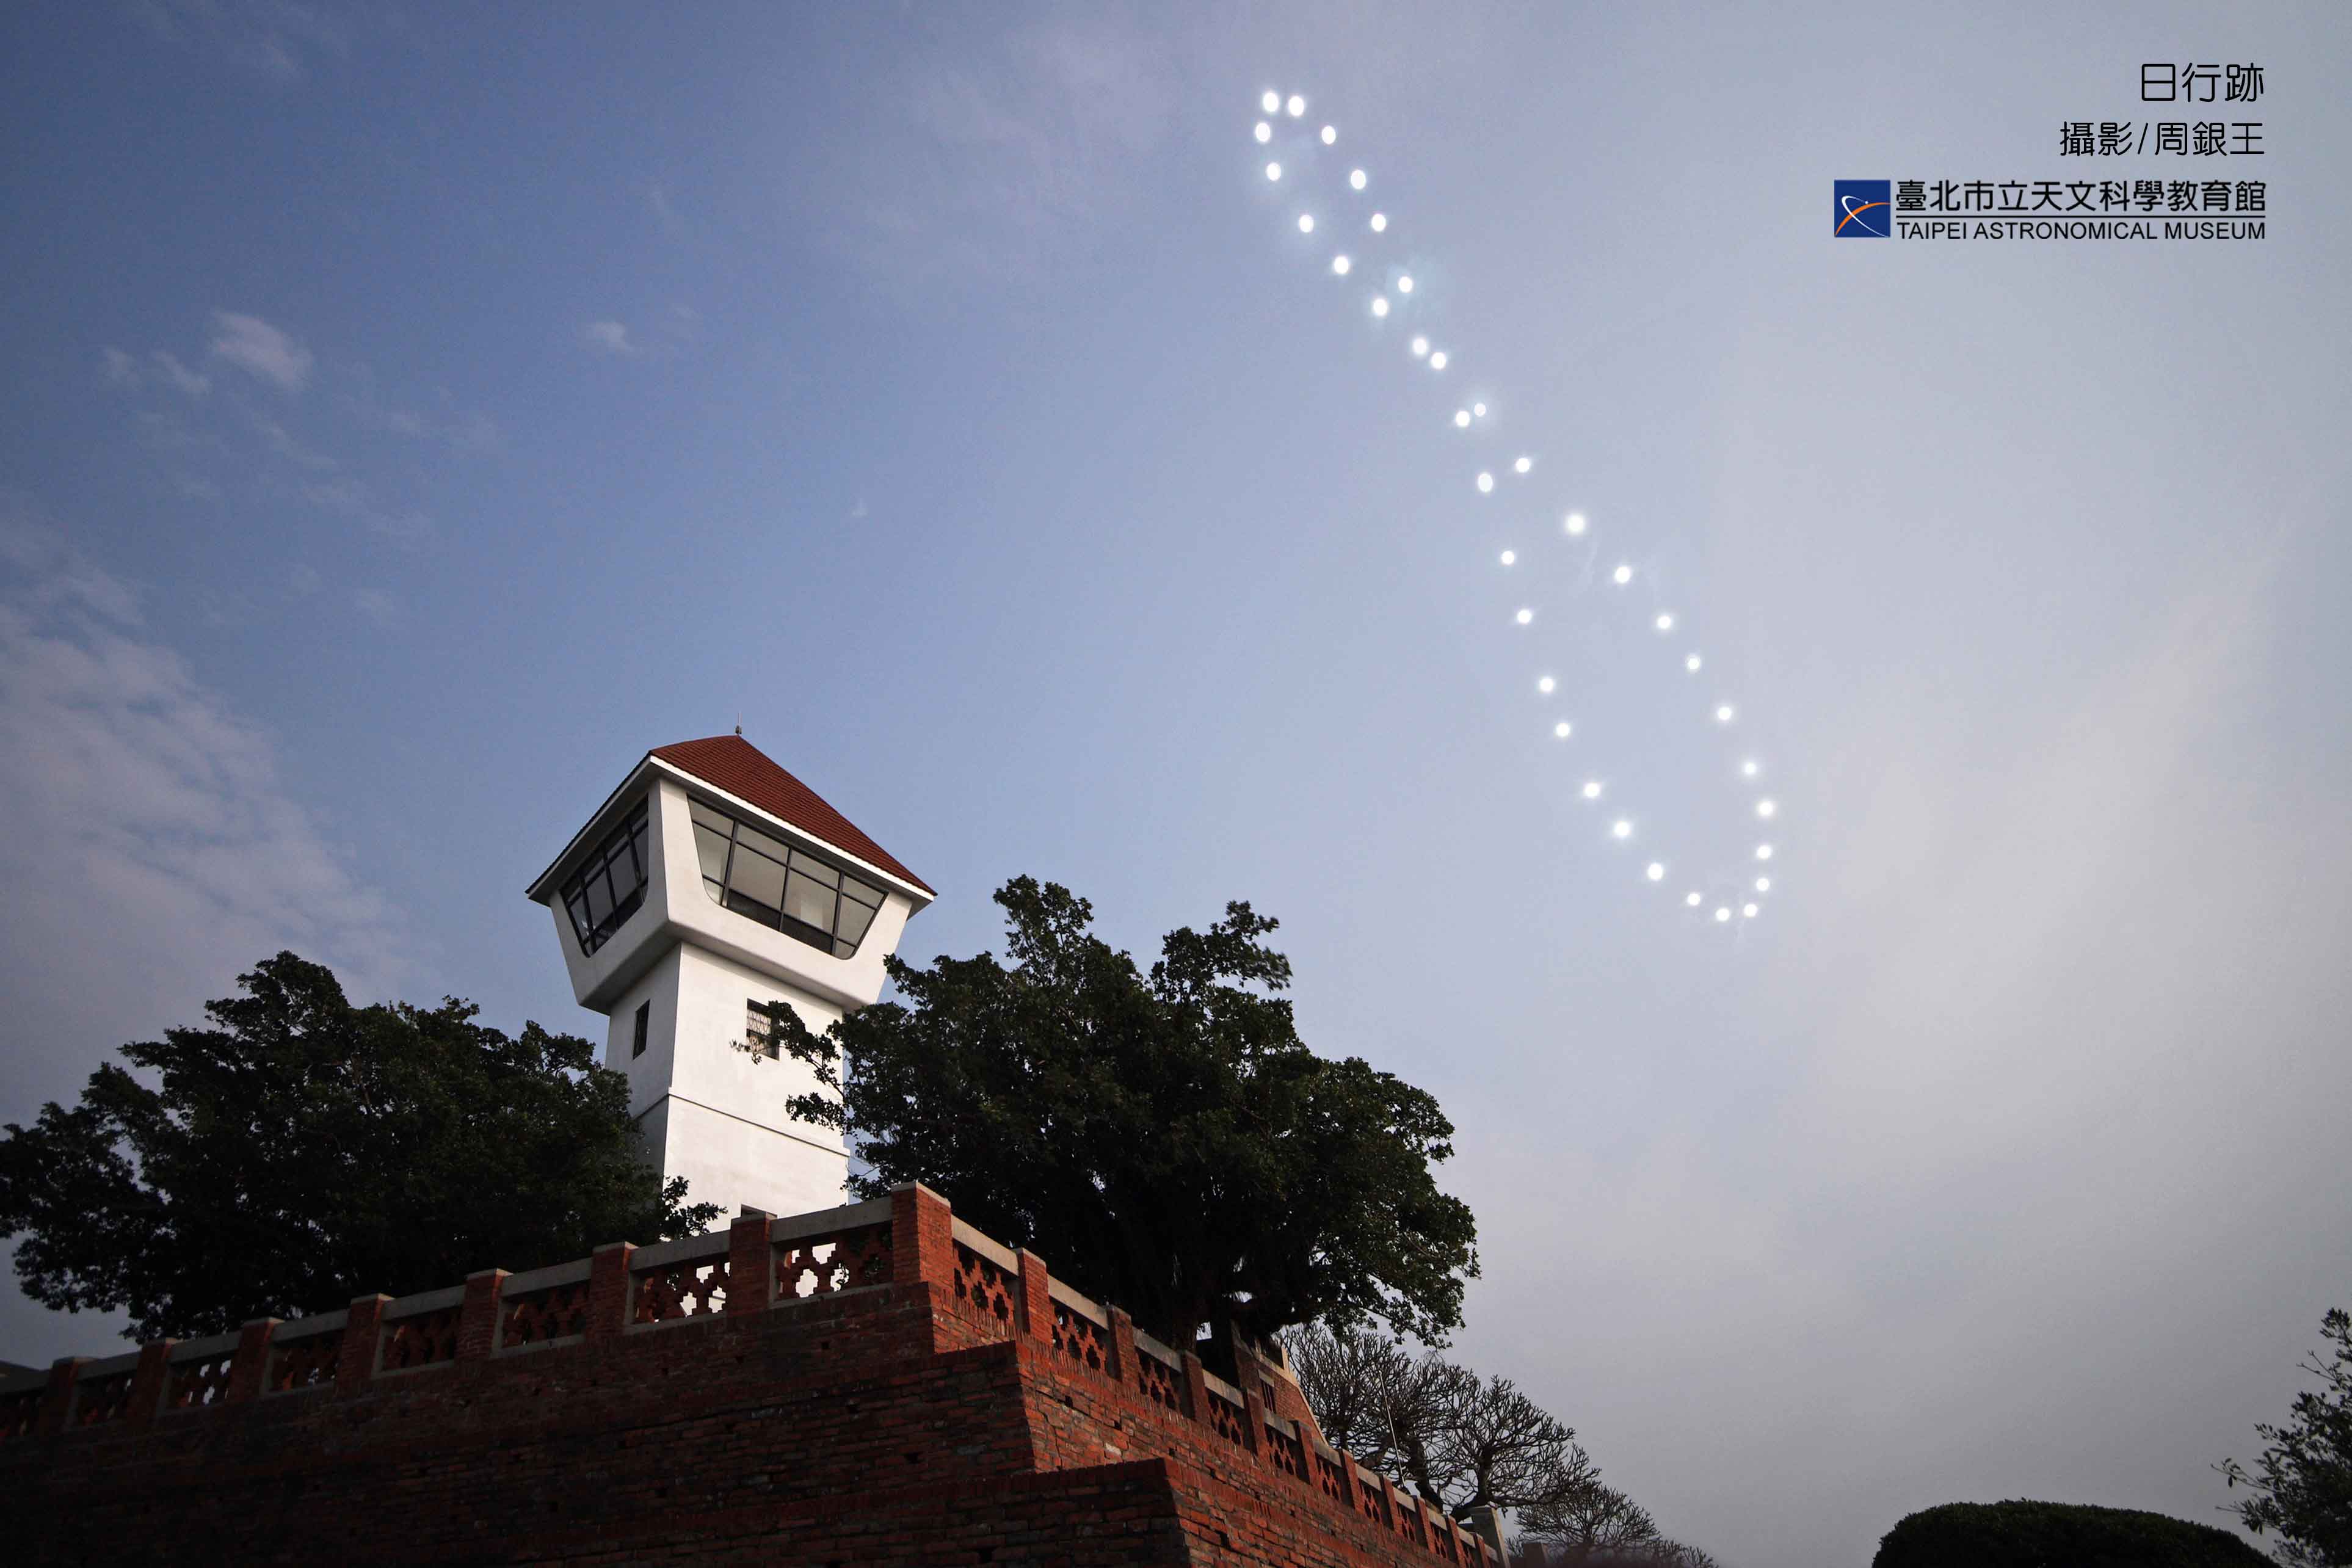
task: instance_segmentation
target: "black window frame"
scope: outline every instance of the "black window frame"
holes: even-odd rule
[[[593,954],[641,908],[650,878],[649,800],[640,800],[627,816],[595,846],[562,887],[560,894],[583,954]],[[625,868],[635,880],[624,893],[619,875]],[[606,905],[601,918],[593,913],[599,901]]]
[[[634,1015],[633,1028],[632,1060],[643,1057],[647,1047],[649,1027],[650,1000],[640,1004]]]
[[[699,877],[707,895],[720,907],[840,959],[854,958],[887,898],[887,890],[866,880],[858,871],[785,838],[766,825],[745,821],[715,804],[692,798],[689,814],[697,841],[698,868],[702,865],[701,832],[718,833],[718,827],[704,816],[727,823],[726,849],[716,883],[706,872]],[[832,882],[834,903],[831,927],[820,927],[740,892],[731,885],[738,847],[772,862],[773,857],[760,844],[741,844],[739,830],[745,830],[788,849],[782,898],[790,904],[793,874],[796,868],[807,881]],[[854,920],[844,912],[853,904],[864,916]],[[844,931],[856,929],[856,938],[845,937]]]

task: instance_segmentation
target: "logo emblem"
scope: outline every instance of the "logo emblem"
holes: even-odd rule
[[[1833,235],[1838,237],[1891,237],[1891,182],[1886,180],[1837,180],[1833,182]]]

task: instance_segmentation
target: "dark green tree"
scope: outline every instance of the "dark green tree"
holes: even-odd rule
[[[699,1229],[719,1213],[714,1205],[683,1206],[684,1182],[664,1182],[634,1151],[625,1077],[597,1066],[590,1042],[528,1024],[518,1037],[476,1024],[473,1005],[452,998],[429,1010],[403,1004],[354,1007],[327,968],[283,952],[238,978],[245,994],[207,1004],[211,1026],[167,1029],[164,1040],[123,1046],[130,1067],[101,1064],[71,1110],[50,1102],[29,1129],[11,1122],[0,1142],[0,1234],[20,1238],[15,1265],[27,1296],[57,1310],[128,1308],[133,1338],[221,1332],[254,1317],[328,1310],[367,1290],[401,1294],[453,1284],[483,1267],[529,1268],[583,1256],[604,1241],[656,1239]]]
[[[1872,1568],[2264,1568],[2265,1559],[2241,1538],[2224,1530],[2147,1511],[2014,1499],[1991,1504],[1953,1503],[1933,1507],[1905,1517],[1881,1540]]]
[[[2219,1467],[2232,1488],[2245,1485],[2252,1494],[2233,1510],[2256,1536],[2274,1531],[2281,1541],[2275,1556],[2297,1568],[2326,1568],[2352,1563],[2352,1315],[2338,1308],[2325,1314],[2322,1332],[2332,1348],[2326,1361],[2308,1360],[2304,1369],[2323,1380],[2323,1389],[2302,1392],[2293,1405],[2293,1421],[2284,1427],[2259,1425],[2255,1431],[2269,1446],[2260,1457],[2257,1472],[2249,1472],[2232,1458]]]
[[[1091,932],[1091,906],[1065,889],[1020,877],[995,893],[1007,919],[1010,966],[988,952],[921,968],[889,961],[898,1000],[866,1008],[817,1037],[788,1007],[770,1010],[781,1047],[815,1068],[824,1090],[791,1100],[793,1114],[842,1130],[866,1169],[852,1184],[868,1195],[916,1179],[932,1184],[980,1229],[1045,1257],[1057,1275],[1129,1310],[1142,1326],[1181,1350],[1204,1324],[1263,1338],[1293,1322],[1379,1321],[1430,1339],[1459,1324],[1464,1279],[1477,1274],[1474,1221],[1465,1205],[1438,1190],[1429,1167],[1450,1155],[1453,1128],[1431,1096],[1355,1058],[1326,1060],[1299,1041],[1288,1000],[1289,962],[1265,943],[1276,923],[1237,902],[1209,930],[1171,931],[1149,973]]]

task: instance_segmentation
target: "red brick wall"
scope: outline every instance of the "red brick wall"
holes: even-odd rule
[[[629,1252],[607,1248],[588,1282],[589,1321],[579,1336],[513,1352],[496,1348],[502,1277],[476,1276],[457,1313],[454,1359],[388,1374],[374,1370],[376,1297],[361,1300],[336,1377],[297,1392],[260,1394],[269,1334],[258,1325],[240,1340],[218,1404],[172,1409],[166,1392],[201,1347],[143,1352],[127,1410],[99,1426],[76,1426],[72,1366],[54,1373],[37,1430],[0,1441],[0,1524],[20,1560],[36,1563],[1247,1563],[1296,1567],[1483,1561],[1448,1524],[1428,1542],[1408,1538],[1391,1492],[1338,1482],[1250,1396],[1240,1421],[1206,1419],[1207,1379],[1188,1357],[1177,1411],[1150,1401],[1122,1313],[1099,1333],[1078,1308],[1057,1309],[1043,1262],[1024,1255],[995,1307],[968,1284],[988,1271],[951,1240],[945,1204],[921,1192],[894,1203],[886,1281],[772,1305],[757,1270],[768,1238],[740,1225],[725,1257],[738,1284],[724,1312],[631,1328]]]

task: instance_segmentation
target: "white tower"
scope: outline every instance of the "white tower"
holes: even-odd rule
[[[933,900],[933,891],[815,794],[737,734],[682,742],[648,752],[527,891],[551,909],[577,1002],[609,1017],[605,1064],[628,1075],[633,1113],[648,1159],[667,1177],[686,1177],[689,1200],[793,1215],[842,1203],[847,1159],[837,1134],[786,1115],[786,1098],[815,1089],[813,1070],[785,1056],[759,1061],[739,1047],[758,1031],[751,1005],[784,1000],[814,1031],[877,999],[906,921]]]

